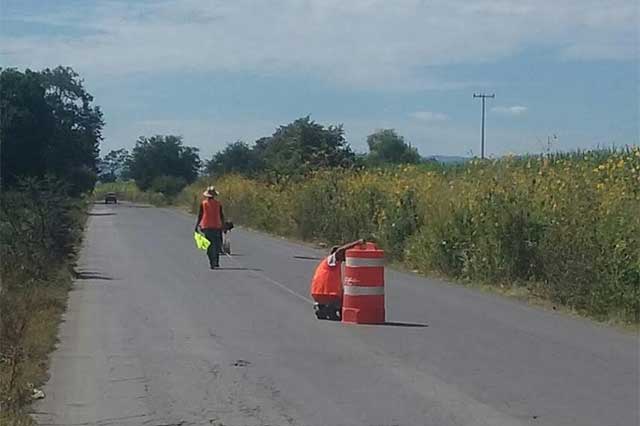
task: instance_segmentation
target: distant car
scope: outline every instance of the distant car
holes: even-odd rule
[[[111,202],[117,204],[117,198],[116,193],[112,192],[108,192],[105,196],[105,204],[109,204]]]

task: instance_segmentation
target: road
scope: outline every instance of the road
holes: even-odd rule
[[[386,272],[388,326],[360,326],[315,320],[308,296],[308,284],[321,251],[252,231],[232,230],[233,257],[222,259],[222,270],[210,271],[205,256],[195,249],[192,237],[194,218],[182,212],[127,204],[93,207],[78,267],[79,273],[60,332],[60,343],[52,358],[49,382],[44,389],[47,397],[34,406],[36,420],[42,425],[215,425],[219,426],[286,425],[332,426],[485,425],[631,426],[638,424],[638,340],[636,336],[486,293],[390,270]]]

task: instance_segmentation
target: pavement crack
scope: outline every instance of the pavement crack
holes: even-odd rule
[[[237,367],[246,367],[251,365],[251,362],[245,360],[239,359],[240,360],[236,360],[233,364],[232,362],[232,366]]]
[[[96,422],[96,425],[100,426],[112,424],[119,424],[121,423],[116,423],[125,420],[129,420],[138,418],[147,417],[150,415],[148,414],[142,414],[138,415],[134,415],[118,417],[110,418],[103,419]]]

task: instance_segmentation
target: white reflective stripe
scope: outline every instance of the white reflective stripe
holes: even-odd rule
[[[383,295],[385,294],[383,286],[377,286],[373,287],[369,286],[362,286],[346,285],[343,287],[344,291],[344,295],[353,296],[364,296]]]
[[[384,258],[368,258],[346,257],[346,266],[351,267],[384,267]]]

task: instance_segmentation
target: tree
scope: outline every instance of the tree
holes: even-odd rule
[[[68,183],[69,192],[74,196],[92,189],[96,179],[99,143],[102,139],[101,131],[104,124],[100,107],[92,106],[93,98],[84,88],[80,77],[71,68],[59,67],[52,70],[48,69],[38,72],[27,70],[23,73],[13,69],[3,70],[0,76],[0,135],[2,146],[2,185],[15,186],[19,179],[51,175]]]
[[[54,175],[62,178],[72,183],[73,189],[76,193],[85,192],[93,188],[97,177],[97,170],[99,150],[99,144],[102,139],[103,116],[99,107],[90,105],[94,99],[83,87],[83,80],[70,67],[58,67],[52,70],[46,69],[40,73],[47,103],[51,106],[56,123],[54,136],[55,142],[51,145],[47,154],[49,159],[48,168]]]
[[[127,166],[129,172],[139,188],[143,190],[150,189],[155,179],[165,175],[183,179],[186,184],[192,183],[196,180],[201,163],[197,148],[184,146],[180,136],[166,135],[168,136],[157,135],[149,138],[141,136],[137,141]]]
[[[124,177],[127,171],[126,169],[130,156],[129,152],[125,149],[111,150],[104,158],[100,160],[99,169],[99,179],[103,182],[113,182]]]
[[[405,163],[414,164],[420,162],[420,156],[417,149],[407,144],[402,136],[398,135],[394,129],[382,129],[375,132],[367,137],[367,142],[370,152],[367,159],[368,163],[373,165],[390,164],[401,164]]]
[[[349,167],[353,165],[355,157],[344,137],[342,125],[325,127],[312,121],[308,115],[278,129],[271,137],[258,139],[254,147],[255,154],[264,161],[265,168],[269,171],[285,175],[302,174],[315,169],[335,167]]]
[[[6,69],[0,73],[0,120],[1,180],[3,188],[16,186],[21,178],[36,177],[43,178],[47,169],[47,158],[46,154],[53,141],[55,122],[52,110],[45,98],[45,91],[39,74],[28,70],[23,73],[13,69]]]
[[[238,173],[249,177],[259,171],[262,167],[261,161],[256,152],[247,143],[240,141],[226,145],[224,150],[217,153],[213,156],[211,160],[206,163],[205,170],[208,174],[218,176],[230,173]]]

